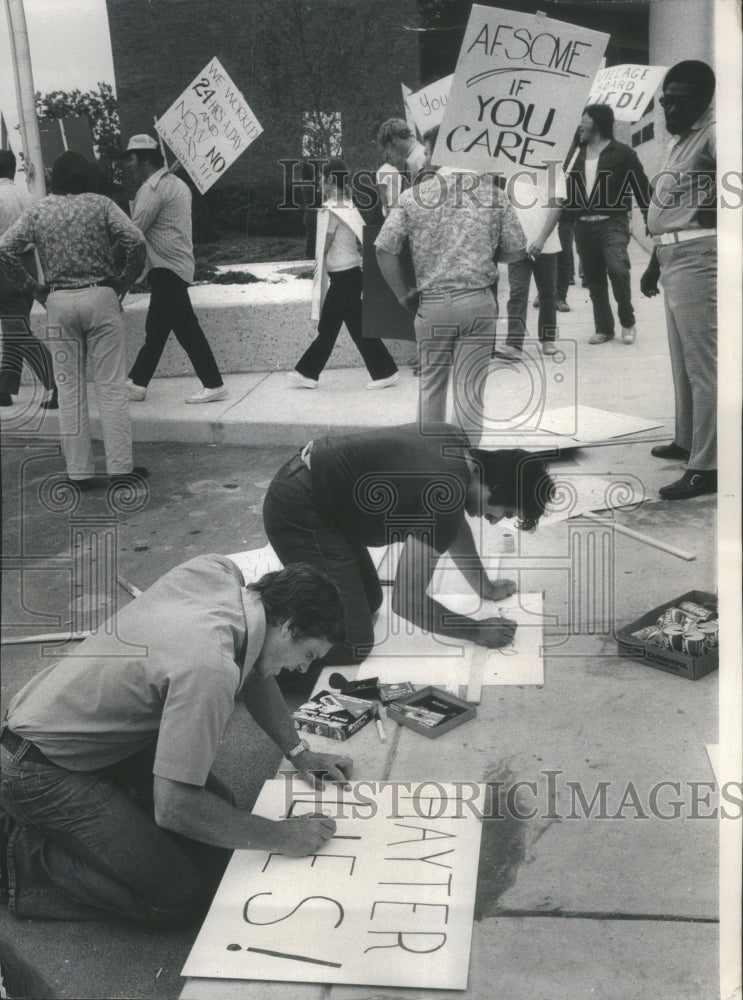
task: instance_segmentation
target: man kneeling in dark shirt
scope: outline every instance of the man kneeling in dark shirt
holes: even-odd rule
[[[426,594],[440,555],[447,551],[469,585],[484,599],[502,600],[517,591],[513,580],[489,581],[465,516],[483,517],[492,523],[517,515],[522,529],[534,529],[555,489],[542,461],[519,449],[488,452],[471,447],[465,434],[459,428],[443,423],[428,426],[424,435],[417,424],[325,437],[312,442],[278,471],[268,490],[263,508],[264,524],[271,545],[285,565],[299,560],[324,571],[337,586],[346,611],[347,643],[335,645],[321,662],[330,665],[360,663],[374,645],[373,618],[382,603],[381,586],[367,547],[404,542],[394,584],[392,607],[397,614],[425,630],[491,647],[503,646],[513,639],[516,623],[499,617],[477,620],[451,611]]]

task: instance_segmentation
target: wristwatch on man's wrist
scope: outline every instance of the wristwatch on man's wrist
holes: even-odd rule
[[[301,739],[300,742],[293,748],[285,753],[286,759],[292,761],[301,754],[310,749],[306,743]]]

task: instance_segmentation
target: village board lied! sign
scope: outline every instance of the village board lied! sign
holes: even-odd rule
[[[597,74],[588,97],[587,103],[602,103],[612,107],[616,121],[635,122],[643,116],[650,101],[659,87],[668,68],[664,66],[649,66],[637,64],[623,64],[600,70]]]
[[[200,193],[206,192],[263,130],[243,96],[217,59],[213,58],[204,69],[156,123],[156,129],[190,175]]]
[[[319,853],[298,859],[267,851],[235,851],[181,975],[195,977],[291,981],[427,988],[465,989],[467,984],[481,829],[487,787],[473,782],[352,782],[349,791],[335,786],[316,791],[298,779],[266,781],[253,812],[272,819],[322,812],[336,820],[336,834]]]
[[[547,162],[563,161],[571,144],[592,83],[610,36],[539,15],[473,5],[432,159],[436,164],[466,167],[480,172],[495,171],[508,177],[520,170],[547,171]]]

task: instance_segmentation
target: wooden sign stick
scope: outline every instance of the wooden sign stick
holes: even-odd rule
[[[472,651],[469,675],[465,699],[468,702],[480,704],[481,699],[481,693],[483,680],[485,661],[489,650],[485,647],[476,645]]]
[[[623,534],[682,559],[688,561],[692,561],[696,560],[696,554],[690,553],[686,551],[669,545],[651,537],[629,528],[590,512],[585,512],[582,516],[590,520],[605,526],[610,526],[617,532]]]

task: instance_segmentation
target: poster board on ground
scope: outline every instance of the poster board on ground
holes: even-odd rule
[[[262,132],[262,128],[244,97],[215,56],[204,68],[156,123],[155,128],[187,171],[200,193],[207,191]]]
[[[488,428],[486,446],[489,450],[501,447],[517,447],[532,451],[575,448],[606,443],[655,429],[663,425],[663,420],[654,420],[578,404],[541,412],[524,421],[501,421],[497,431]]]
[[[389,588],[384,588],[383,601],[375,627],[375,647],[357,670],[356,679],[376,677],[383,683],[407,681],[416,685],[433,684],[454,692],[469,681],[474,643],[425,632],[394,614],[391,609]],[[501,649],[488,650],[482,684],[511,685],[538,685],[544,682],[543,635],[545,621],[542,593],[518,593],[503,601],[495,602],[482,600],[472,592],[451,593],[444,580],[444,593],[436,592],[436,599],[452,611],[478,619],[496,616],[505,617],[518,623],[514,641]],[[452,573],[459,573],[452,564]]]
[[[521,169],[547,174],[549,161],[562,163],[569,149],[591,85],[610,37],[606,34],[551,18],[473,4],[433,156],[435,164],[465,167],[479,171],[497,171],[508,177]]]
[[[465,990],[467,983],[482,819],[486,801],[486,786],[475,783],[356,781],[347,791],[335,786],[316,791],[294,776],[266,782],[252,812],[273,820],[323,811],[337,822],[336,835],[316,854],[297,859],[268,851],[235,851],[181,975],[239,980],[269,980]]]
[[[658,89],[667,70],[666,66],[650,66],[638,64],[623,64],[599,70],[594,79],[586,104],[606,104],[614,110],[615,121],[636,122],[644,115],[650,101]]]
[[[378,266],[374,244],[382,226],[369,224],[364,226],[363,241],[363,295],[362,336],[367,337],[397,340],[415,341],[414,314],[402,307],[384,279]],[[409,287],[415,287],[415,276],[409,248],[407,242],[400,257]]]

